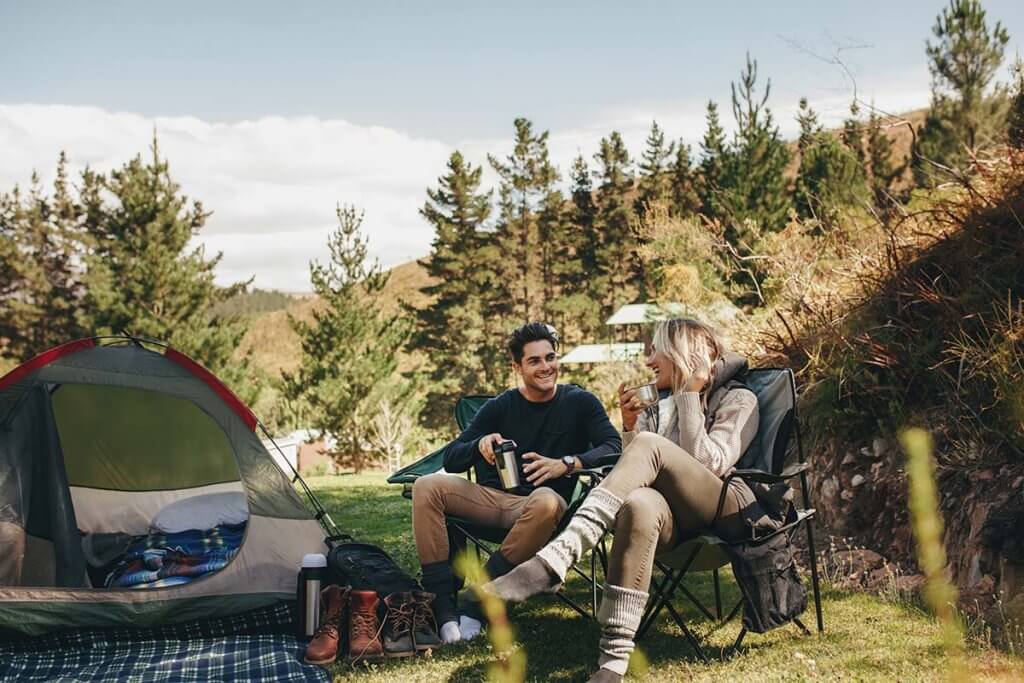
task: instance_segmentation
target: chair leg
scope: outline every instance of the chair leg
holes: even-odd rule
[[[805,635],[811,635],[810,631],[802,622],[799,618],[794,618],[793,621],[800,629]]]
[[[821,603],[819,579],[815,545],[813,536],[812,519],[807,519],[805,526],[807,527],[808,547],[810,557],[812,580],[812,586],[815,604],[818,632],[821,633],[824,629]]]
[[[696,637],[688,627],[682,617],[670,602],[666,602],[666,607],[677,626],[681,629],[691,646],[705,664],[709,664],[710,660]]]
[[[718,569],[713,569],[713,578],[715,598],[716,616],[719,621],[722,617],[722,607],[719,574]]]
[[[653,622],[661,608],[661,601],[665,590],[674,578],[674,574],[673,570],[665,570],[664,577],[660,584],[656,579],[652,580],[652,588],[650,592],[650,597],[642,618],[640,627],[638,629],[636,638],[638,639],[644,635]]]
[[[742,628],[737,638],[732,646],[731,651],[736,652],[734,651],[738,650],[747,632],[746,628]]]
[[[714,621],[715,617],[711,613],[692,592],[687,589],[684,585],[680,584],[678,588],[705,616],[708,619]]]

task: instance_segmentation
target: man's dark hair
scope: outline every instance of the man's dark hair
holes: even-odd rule
[[[553,326],[540,322],[531,322],[511,332],[507,340],[507,348],[515,363],[520,363],[522,359],[525,345],[531,342],[545,340],[549,341],[553,348],[557,350],[559,341],[557,332]]]

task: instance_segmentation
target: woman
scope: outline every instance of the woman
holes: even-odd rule
[[[614,536],[606,583],[598,616],[602,628],[598,671],[590,678],[591,683],[622,681],[634,644],[633,640],[646,604],[656,550],[673,547],[712,523],[724,483],[722,479],[754,440],[758,426],[758,406],[755,394],[733,379],[747,369],[744,357],[725,352],[722,341],[708,326],[690,319],[674,319],[658,324],[646,365],[655,372],[657,386],[664,398],[645,411],[632,390],[619,386],[625,452],[607,477],[586,498],[565,530],[532,558],[508,574],[486,585],[484,589],[505,599],[519,601],[537,593],[558,590],[571,566],[596,544],[609,526],[614,526]],[[742,481],[732,480],[714,532],[730,540],[750,535],[751,531],[740,512],[754,505],[754,495]]]

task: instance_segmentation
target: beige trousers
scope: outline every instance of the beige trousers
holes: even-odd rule
[[[670,549],[709,526],[713,518],[724,482],[695,458],[671,441],[654,433],[642,432],[634,438],[601,486],[624,501],[616,519],[608,570],[608,584],[648,592],[656,551]],[[715,531],[726,539],[738,539],[750,533],[738,511],[746,504],[741,491],[730,487]]]
[[[511,564],[518,564],[531,557],[550,540],[567,506],[565,500],[550,488],[537,488],[527,496],[516,495],[476,484],[461,476],[437,473],[419,478],[413,486],[412,511],[413,531],[420,562],[424,565],[449,559],[449,544],[444,515],[449,514],[478,524],[510,530],[499,548],[502,554]]]

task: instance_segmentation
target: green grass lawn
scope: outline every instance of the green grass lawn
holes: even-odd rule
[[[690,648],[676,626],[665,616],[637,646],[641,656],[633,655],[630,680],[659,681],[770,681],[831,680],[926,681],[943,679],[951,668],[942,650],[940,625],[916,607],[887,602],[873,596],[836,590],[826,585],[823,592],[825,634],[805,636],[792,626],[763,635],[748,634],[739,654],[726,658],[722,653],[739,632],[738,619],[717,629],[691,606],[685,613],[694,631],[711,652],[712,664],[705,665]],[[514,608],[511,617],[517,640],[526,658],[527,679],[539,681],[585,681],[596,664],[599,631],[595,622],[583,618],[550,596],[540,596]],[[400,488],[385,484],[383,475],[367,475],[312,478],[308,481],[341,529],[361,540],[378,543],[415,576],[418,568],[411,532],[410,502],[400,496]],[[371,665],[336,663],[331,669],[336,681],[478,681],[486,678],[493,656],[487,639],[442,648],[430,656]],[[1024,680],[1023,662],[993,649],[972,645],[966,651],[971,680]],[[713,588],[710,576],[695,575],[686,585],[707,604],[713,604]],[[728,575],[723,582],[724,603],[731,604],[739,594]],[[585,582],[571,579],[566,589],[586,602]],[[813,628],[813,610],[810,606],[804,622]]]

